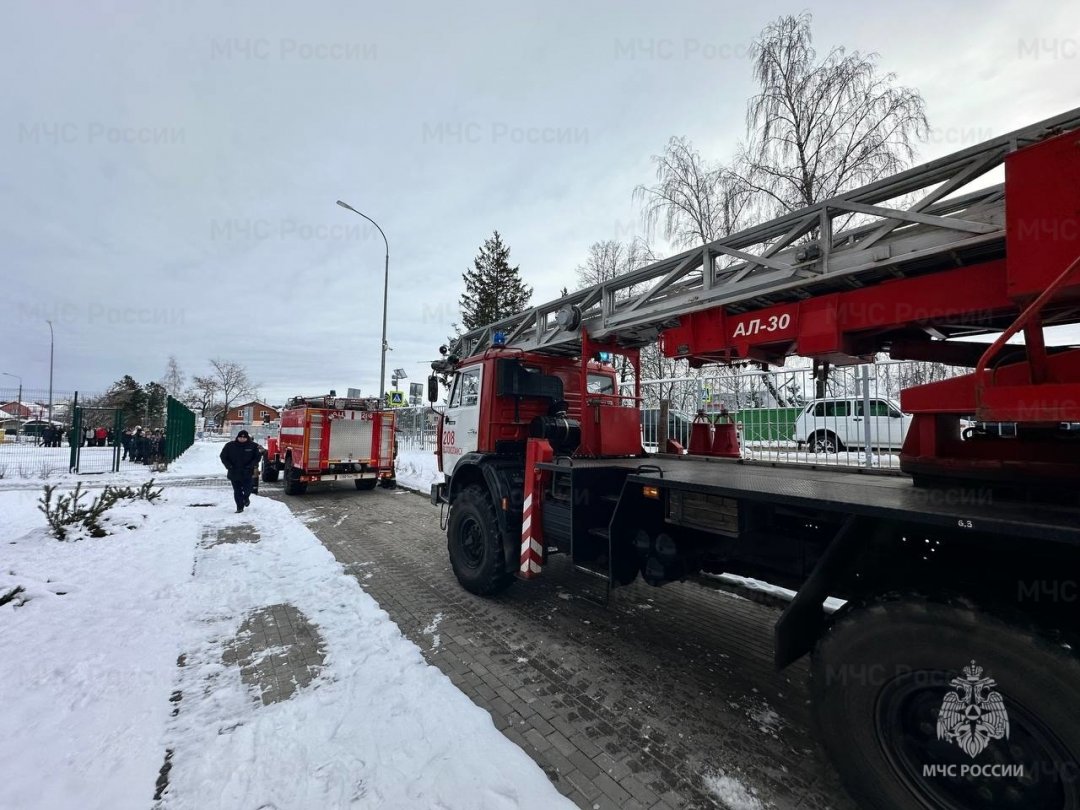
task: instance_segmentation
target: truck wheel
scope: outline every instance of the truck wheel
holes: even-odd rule
[[[370,479],[354,479],[355,489],[362,491],[370,491],[375,489],[379,479],[372,478]]]
[[[292,496],[297,496],[302,495],[306,492],[307,484],[299,480],[300,475],[300,471],[294,468],[292,462],[291,457],[287,457],[285,462],[284,477],[284,488],[285,494]]]
[[[264,458],[262,465],[261,474],[262,481],[268,483],[273,483],[277,481],[279,477],[279,472],[274,462]]]
[[[388,489],[396,489],[397,485],[396,478],[385,478],[380,479],[381,487]]]
[[[918,601],[879,601],[852,610],[827,631],[814,653],[811,674],[814,719],[818,734],[858,806],[895,810],[930,807],[934,810],[987,810],[1006,807],[1063,810],[1080,807],[1080,724],[1075,723],[1074,710],[1080,703],[1080,660],[1062,644],[1053,644],[1027,627],[1011,624],[967,606]]]
[[[513,576],[505,571],[502,542],[495,511],[485,489],[477,484],[464,489],[454,500],[447,527],[448,551],[454,573],[462,587],[474,594],[488,596],[501,592],[513,582]]]
[[[810,438],[809,445],[810,451],[817,454],[833,454],[841,452],[845,449],[843,443],[838,439],[836,435],[829,431],[822,430],[817,432]]]

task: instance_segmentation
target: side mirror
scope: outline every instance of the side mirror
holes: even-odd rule
[[[438,400],[439,394],[439,385],[438,378],[435,374],[428,377],[427,384],[427,398],[430,404],[434,404]]]

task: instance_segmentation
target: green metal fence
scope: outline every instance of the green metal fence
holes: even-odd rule
[[[120,438],[122,430],[121,411],[115,408],[89,407],[79,405],[79,393],[75,392],[72,402],[73,409],[72,424],[67,434],[70,448],[69,471],[80,474],[118,472],[120,463]]]
[[[170,396],[167,400],[166,415],[166,431],[165,458],[166,462],[171,462],[177,458],[193,444],[195,439],[196,417],[195,413],[177,400]]]
[[[771,442],[792,440],[795,422],[803,408],[758,408],[756,409],[745,409],[733,414],[735,420],[743,425],[742,441],[762,441]]]

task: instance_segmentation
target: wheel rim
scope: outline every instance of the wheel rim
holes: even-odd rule
[[[482,561],[484,552],[484,544],[483,529],[475,518],[467,516],[462,522],[459,533],[459,544],[462,554],[462,562],[468,567],[474,569],[479,567]]]
[[[815,440],[814,449],[814,453],[823,453],[828,454],[836,452],[832,441],[826,437],[820,437]]]
[[[1077,765],[1061,741],[1039,717],[1017,701],[1007,698],[1009,737],[993,741],[973,759],[952,741],[938,739],[936,727],[944,696],[949,688],[951,674],[938,671],[921,671],[894,678],[879,694],[874,729],[879,746],[895,772],[925,808],[936,810],[986,810],[1001,808],[1053,810],[1078,810],[1080,806],[1080,786],[1077,781]],[[960,775],[962,766],[1015,768],[1022,765],[1022,776],[1006,769],[995,774]],[[924,766],[939,766],[938,774],[923,776]],[[940,773],[940,767],[952,768],[948,773]]]

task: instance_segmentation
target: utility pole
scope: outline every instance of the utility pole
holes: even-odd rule
[[[374,220],[339,199],[336,204],[357,214],[373,224],[377,229],[384,240],[385,250],[384,275],[384,288],[382,322],[382,333],[379,391],[379,400],[384,400],[386,395],[385,384],[387,342],[386,338],[387,322],[388,286],[388,269],[389,253],[388,242],[382,229]]]
[[[50,353],[49,376],[48,420],[51,426],[53,417],[53,379],[54,357],[54,332],[51,320],[47,320],[50,330]]]

